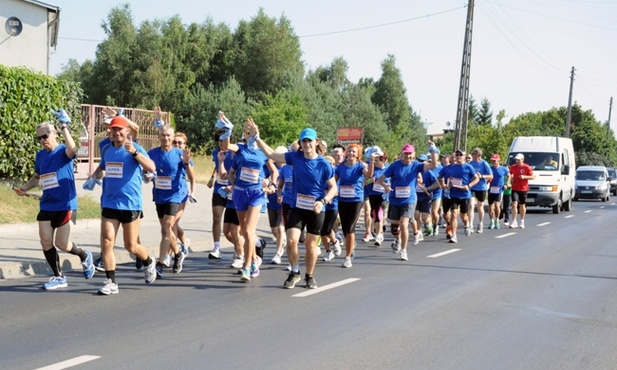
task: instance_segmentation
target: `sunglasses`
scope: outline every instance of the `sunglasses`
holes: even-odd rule
[[[463,156],[465,155],[461,153],[457,153],[456,156]]]
[[[175,140],[171,142],[175,145],[182,145],[185,143],[182,141],[175,141]]]
[[[466,157],[466,160],[470,160],[473,158],[471,157]]]
[[[45,135],[37,136],[37,140],[47,140],[49,138],[49,134],[43,134]]]

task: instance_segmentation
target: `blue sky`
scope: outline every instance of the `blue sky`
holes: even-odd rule
[[[466,15],[467,0],[409,0],[405,1],[335,0],[288,1],[282,0],[241,1],[159,0],[129,0],[135,24],[139,26],[143,20],[165,19],[178,14],[185,24],[200,23],[210,17],[215,23],[225,23],[234,31],[240,19],[250,20],[261,6],[269,16],[277,18],[284,15],[290,20],[300,40],[306,69],[330,64],[334,58],[343,57],[349,65],[348,76],[353,83],[364,77],[380,78],[381,62],[390,54],[394,55],[403,78],[410,104],[429,126],[429,132],[439,131],[447,121],[455,122]],[[617,99],[617,0],[476,0],[471,65],[470,92],[478,102],[485,97],[490,101],[495,114],[503,108],[506,112],[506,121],[522,113],[541,111],[567,105],[570,69],[576,67],[573,99],[603,122],[608,119],[610,97]],[[81,62],[94,58],[97,44],[106,37],[101,27],[111,8],[128,1],[104,0],[91,1],[73,0],[46,0],[62,9],[58,47],[51,57],[51,74],[58,73],[69,58]],[[613,109],[611,128],[617,131],[617,111]]]

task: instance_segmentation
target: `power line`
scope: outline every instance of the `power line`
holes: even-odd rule
[[[344,30],[328,32],[299,36],[299,38],[303,38],[318,37],[339,34],[353,32],[370,29],[384,27],[396,24],[404,23],[443,14],[455,11],[466,8],[466,5],[463,6],[438,12],[428,14],[416,17],[390,22],[374,25]]]
[[[103,42],[104,40],[89,39],[70,37],[58,37],[59,39],[76,41],[93,42]]]

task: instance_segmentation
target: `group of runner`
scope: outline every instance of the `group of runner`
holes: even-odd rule
[[[519,154],[510,170],[501,165],[498,153],[492,156],[490,165],[482,159],[482,151],[477,147],[471,152],[472,160],[467,164],[465,152],[457,150],[450,155],[442,155],[433,142],[428,141],[427,154],[417,154],[414,145],[405,144],[395,160],[388,164],[388,155],[376,145],[365,150],[358,144],[332,147],[329,156],[327,147],[312,127],[302,130],[297,140],[288,147],[271,148],[261,137],[258,125],[251,118],[242,126],[242,140],[236,144],[232,142],[233,123],[220,111],[214,132],[219,147],[213,152],[214,172],[208,184],[213,190],[212,200],[214,249],[208,254],[211,259],[221,259],[221,232],[234,247],[234,258],[231,266],[238,269],[241,281],[248,282],[260,275],[264,243],[257,235],[257,222],[261,212],[267,212],[276,247],[271,263],[280,264],[286,251],[289,264],[289,275],[282,285],[289,290],[302,280],[300,269],[299,244],[304,243],[305,287],[316,289],[315,266],[323,244],[325,251],[323,260],[328,262],[340,255],[344,244],[345,256],[341,267],[352,268],[356,245],[355,230],[362,209],[367,227],[364,242],[374,240],[377,247],[383,243],[387,215],[393,240],[391,247],[400,260],[408,261],[407,244],[416,245],[426,236],[438,236],[441,222],[447,223],[446,236],[449,242],[456,243],[459,215],[467,237],[472,233],[474,205],[478,210],[477,233],[483,230],[484,202],[488,197],[490,222],[488,229],[500,228],[500,217],[504,191],[513,190],[511,227],[518,227],[515,214],[520,203],[520,228],[524,227],[524,206],[528,180],[534,176]],[[101,261],[95,264],[91,254],[70,241],[71,218],[77,209],[75,185],[71,162],[78,150],[67,129],[70,119],[63,110],[55,112],[66,144],[57,143],[54,123],[46,122],[37,126],[37,135],[43,148],[36,156],[34,174],[28,183],[14,190],[20,195],[40,184],[43,189],[38,220],[43,251],[54,275],[42,288],[49,289],[67,287],[67,281],[61,270],[56,247],[81,258],[86,279],[92,278],[95,268],[105,272],[106,280],[97,293],[104,295],[118,294],[113,248],[118,230],[122,224],[125,249],[135,255],[137,267],[143,266],[146,284],[162,277],[164,266],[172,267],[174,273],[180,273],[190,244],[179,224],[186,202],[192,201],[195,188],[194,167],[187,145],[187,137],[163,122],[157,106],[154,124],[159,130],[160,146],[147,152],[137,143],[139,127],[121,113],[106,108],[102,117],[109,136],[100,143],[101,163],[83,186],[88,190],[102,184],[101,208]],[[153,198],[161,228],[161,238],[158,258],[151,257],[139,240],[140,221],[143,216],[142,182],[153,182]],[[506,225],[509,215],[505,211]]]

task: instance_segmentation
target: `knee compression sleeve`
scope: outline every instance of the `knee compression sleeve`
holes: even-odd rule
[[[391,224],[391,232],[393,236],[397,237],[400,233],[399,225],[397,224]]]

